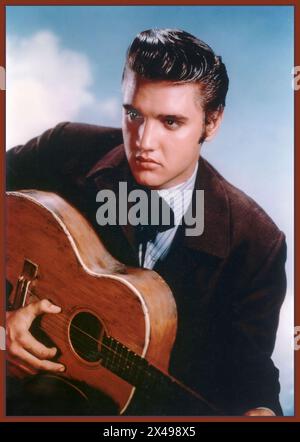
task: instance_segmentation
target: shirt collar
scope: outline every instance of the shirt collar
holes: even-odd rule
[[[170,188],[158,190],[158,194],[166,201],[173,210],[175,218],[175,225],[178,225],[186,212],[191,202],[196,179],[197,172],[198,168],[198,161],[195,166],[194,170],[192,174],[186,181]]]

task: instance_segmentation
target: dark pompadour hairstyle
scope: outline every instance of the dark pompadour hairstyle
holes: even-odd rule
[[[225,100],[228,88],[229,81],[226,68],[220,56],[216,56],[213,51],[207,44],[188,33],[182,30],[174,29],[152,29],[141,32],[137,35],[128,49],[123,75],[123,80],[127,69],[130,69],[139,75],[150,80],[170,81],[178,83],[199,83],[201,94],[203,100],[202,104],[205,111],[207,113],[223,109],[225,105]]]

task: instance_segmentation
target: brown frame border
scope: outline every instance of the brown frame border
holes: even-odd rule
[[[136,0],[116,1],[90,0],[86,3],[81,0],[48,0],[43,1],[33,0],[26,1],[16,0],[4,0],[0,6],[0,66],[6,66],[5,53],[6,24],[5,17],[5,6],[14,6],[55,5],[100,5],[115,6],[138,5],[144,6],[149,5],[200,5],[213,6],[217,5],[258,6],[294,6],[295,43],[294,66],[300,66],[300,3],[296,0],[248,0],[244,3],[240,0],[214,0],[210,1],[200,0],[179,1],[165,0],[148,0],[140,1]],[[196,417],[102,417],[9,417],[5,416],[4,404],[5,390],[4,375],[0,376],[0,413],[0,422],[104,422],[108,423],[115,422],[171,422],[226,422],[300,422],[300,350],[295,355],[295,372],[294,376],[295,382],[295,415],[284,417]],[[2,292],[4,297],[4,237],[5,215],[4,207],[5,171],[4,163],[5,143],[5,91],[0,90],[0,173],[1,177],[0,184],[0,250],[2,251],[0,259],[0,272]],[[294,168],[295,176],[294,180],[295,198],[295,226],[299,220],[299,203],[296,198],[299,194],[300,179],[299,154],[296,148],[299,144],[300,134],[300,126],[295,124],[294,129],[295,145],[294,151],[295,157]],[[300,325],[300,303],[298,298],[299,294],[299,275],[296,270],[300,248],[300,237],[295,227],[295,260],[294,259],[295,272],[295,325]],[[294,122],[299,121],[300,93],[295,91],[295,113]],[[5,374],[5,352],[0,350],[0,372]],[[3,309],[4,302],[1,302],[0,325],[5,325],[5,313]]]

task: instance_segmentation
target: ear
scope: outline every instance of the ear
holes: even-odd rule
[[[221,110],[214,111],[209,113],[206,118],[205,137],[205,141],[209,141],[212,140],[219,128],[223,119],[224,109],[223,107]]]

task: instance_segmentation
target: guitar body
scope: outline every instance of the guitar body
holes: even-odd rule
[[[12,286],[10,302],[14,308],[45,298],[62,308],[61,313],[53,315],[47,314],[42,316],[40,327],[59,350],[58,361],[66,366],[64,377],[70,381],[82,381],[111,397],[118,405],[120,413],[124,412],[133,396],[135,388],[131,384],[106,367],[100,355],[104,353],[109,337],[124,345],[128,349],[146,360],[167,375],[170,355],[176,335],[177,317],[175,302],[170,289],[158,274],[149,270],[127,267],[117,261],[109,254],[92,228],[86,220],[77,210],[56,194],[33,190],[28,191],[12,192],[7,193],[7,251],[6,278]],[[111,359],[110,364],[121,362],[126,358],[126,351],[111,351],[115,343],[110,343]]]

